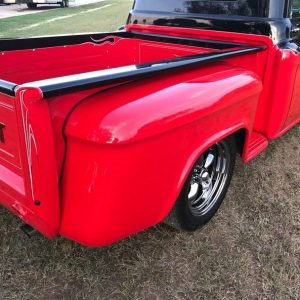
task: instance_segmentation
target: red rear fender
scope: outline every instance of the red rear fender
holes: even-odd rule
[[[134,142],[155,136],[198,121],[206,117],[229,109],[233,106],[241,105],[241,109],[243,109],[242,103],[249,99],[257,99],[262,87],[261,82],[257,76],[250,71],[223,63],[203,69],[186,72],[178,72],[173,76],[162,76],[121,86],[111,90],[91,97],[76,109],[68,121],[66,131],[67,135],[98,144],[121,144]],[[238,120],[247,112],[241,111],[240,115],[233,118]],[[250,110],[255,111],[256,107],[255,102]]]
[[[63,177],[62,192],[63,208],[61,234],[86,245],[97,246],[111,243],[159,222],[164,219],[171,209],[194,162],[205,149],[217,141],[242,128],[251,131],[262,84],[256,75],[246,70],[222,63],[204,68],[175,73],[171,76],[163,76],[140,81],[93,96],[81,104],[72,114],[66,127],[67,145],[67,152]]]

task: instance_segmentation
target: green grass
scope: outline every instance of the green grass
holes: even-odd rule
[[[108,0],[103,2],[76,7],[71,7],[67,9],[50,9],[49,11],[14,17],[6,18],[0,20],[0,38],[21,37],[26,37],[46,35],[50,35],[83,32],[107,32],[117,30],[120,26],[124,25],[128,16],[128,13],[132,5],[133,0]],[[37,24],[38,26],[32,27],[30,26]],[[96,10],[101,7],[104,9]],[[103,7],[107,5],[111,5],[108,7]],[[52,20],[57,17],[59,19]]]
[[[300,127],[298,126],[280,140],[272,143],[270,148],[247,166],[237,165],[234,178],[228,195],[217,216],[201,230],[194,233],[178,232],[163,225],[147,230],[109,247],[96,249],[88,249],[62,238],[50,241],[36,233],[30,240],[17,228],[22,222],[0,206],[0,299],[32,300],[37,299],[108,299],[148,299],[210,300],[227,299],[262,299],[279,300],[300,299],[300,184],[299,170],[300,166],[299,147]]]

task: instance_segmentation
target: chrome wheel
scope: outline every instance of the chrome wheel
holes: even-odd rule
[[[188,204],[191,212],[195,217],[202,216],[208,213],[218,200],[223,190],[226,183],[229,171],[229,168],[231,161],[230,149],[227,143],[219,142],[207,150],[200,158],[194,167],[190,179],[188,197]]]
[[[171,212],[165,220],[166,223],[178,229],[183,229],[189,231],[193,231],[206,224],[215,214],[224,200],[229,187],[234,170],[237,150],[235,136],[232,135],[219,142],[218,142],[203,153],[193,167]]]

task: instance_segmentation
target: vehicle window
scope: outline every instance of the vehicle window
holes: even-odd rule
[[[125,24],[130,10],[133,4],[133,0],[37,0],[0,0],[0,39],[7,38],[42,36],[92,32],[110,32],[116,30]]]
[[[268,14],[269,0],[189,0],[185,1],[181,0],[137,0],[136,5],[136,9],[171,12],[180,13],[212,14],[225,15],[250,16],[255,17],[267,17]]]

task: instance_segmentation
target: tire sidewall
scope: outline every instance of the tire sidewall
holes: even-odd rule
[[[66,8],[67,7],[67,3],[66,0],[63,0],[60,5],[61,5],[62,8]]]

